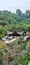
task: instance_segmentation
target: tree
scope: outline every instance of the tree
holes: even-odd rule
[[[29,18],[30,16],[30,10],[26,10],[26,14],[25,12],[27,18]]]
[[[6,29],[1,26],[0,27],[0,40],[4,35],[5,37],[6,31]]]
[[[18,15],[22,15],[22,13],[20,9],[17,9],[16,12]]]

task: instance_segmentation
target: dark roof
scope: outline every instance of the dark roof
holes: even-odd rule
[[[23,34],[23,30],[22,32],[18,32],[14,31],[14,32],[7,31],[7,34],[21,34],[19,35]]]

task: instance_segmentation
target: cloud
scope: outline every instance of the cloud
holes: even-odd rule
[[[15,11],[17,9],[21,9],[23,13],[26,9],[30,9],[30,0],[0,0],[0,10],[5,10],[3,9],[8,10]]]

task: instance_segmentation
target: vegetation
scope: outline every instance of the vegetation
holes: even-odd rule
[[[26,42],[25,44],[25,42],[23,43],[21,42],[19,46],[20,46],[22,51],[21,51],[20,55],[16,56],[16,59],[14,65],[27,65],[30,61],[30,49],[28,49],[26,48],[27,44],[29,44],[30,41]],[[29,46],[30,48],[30,45]]]
[[[15,61],[14,65],[27,65],[30,61],[30,52],[26,51],[25,53],[20,56],[17,56]]]
[[[6,32],[6,29],[2,26],[0,26],[0,39],[5,36]]]
[[[1,26],[0,26],[0,32],[4,30],[8,30],[12,31],[16,29],[18,31],[24,30],[29,31],[30,31],[30,10],[28,10],[24,13],[23,14],[19,8],[18,10],[17,8],[16,13],[12,13],[12,12],[6,10],[0,11],[0,25],[1,25],[4,23],[5,24],[6,22],[7,26],[8,27],[4,28]],[[4,36],[6,33],[4,34],[4,32],[2,32],[3,34],[1,35],[0,33],[0,37]]]
[[[0,65],[3,65],[3,54],[0,50]]]
[[[29,33],[29,37],[30,35],[30,10],[26,10],[25,14],[24,12],[23,14],[19,8],[18,10],[17,8],[16,13],[12,13],[11,11],[7,11],[7,10],[0,11],[0,41],[1,39],[2,41],[2,37],[3,37],[7,34],[7,30],[12,31],[16,30],[19,31],[28,31]],[[25,42],[22,42],[23,37],[24,38],[23,34],[20,38],[20,40],[17,45],[18,49],[17,47],[16,52],[13,48],[11,48],[12,53],[13,51],[14,50],[15,52],[15,56],[16,54],[15,61],[13,61],[14,64],[11,65],[21,65],[19,64],[23,65],[27,65],[28,63],[29,61],[30,63],[30,39]],[[4,65],[2,64],[3,62],[3,54],[1,50],[0,53],[0,65]],[[0,50],[3,49],[3,46],[1,41],[0,42]],[[5,28],[4,24],[8,24],[7,25]],[[6,54],[7,52],[5,48]],[[13,47],[14,42],[12,45]],[[10,45],[9,46],[10,48]],[[18,56],[18,54],[19,54],[19,55]],[[11,62],[11,61],[10,60],[10,62]],[[14,62],[15,62],[16,63],[14,63]]]
[[[1,41],[0,42],[0,49],[3,49],[4,47]]]

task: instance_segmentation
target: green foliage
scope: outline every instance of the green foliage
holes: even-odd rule
[[[28,10],[24,13],[23,14],[19,8],[18,10],[17,8],[16,13],[12,13],[12,12],[6,10],[0,11],[0,34],[0,39],[6,35],[6,32],[7,30],[12,31],[16,30],[19,31],[29,31],[30,33],[30,10]],[[22,64],[23,65],[27,65],[30,60],[30,52],[25,52],[27,53],[20,55],[22,56],[16,56],[15,63],[14,65],[18,65]],[[27,49],[28,50],[28,46],[30,46],[30,40],[27,44],[27,48],[26,48],[26,43],[24,43],[20,42],[19,45],[22,50],[26,50]],[[3,57],[2,59],[3,55],[1,51],[0,52],[0,58],[1,56],[0,61],[0,65],[2,65],[3,59],[2,61]],[[4,24],[2,23],[7,23],[7,27],[3,28],[5,27],[1,26],[1,24]],[[20,40],[24,39],[23,38],[23,36],[21,36]],[[19,52],[19,50],[16,51]]]
[[[2,65],[3,61],[3,54],[0,50],[0,65]]]
[[[20,58],[21,60],[21,64],[23,65],[27,65],[30,60],[30,52],[26,52],[23,54],[22,55]]]
[[[28,10],[24,13],[22,13],[20,9],[17,9],[16,12],[16,14],[6,10],[0,11],[0,24],[5,23],[7,23],[8,27],[7,25],[7,30],[13,31],[15,28],[18,32],[19,31],[23,30],[30,31],[30,10]],[[17,14],[18,14],[18,15],[17,16]]]
[[[0,50],[0,56],[3,56],[3,54]]]
[[[21,50],[22,49],[24,49],[25,51],[26,47],[26,43],[20,43]]]
[[[17,56],[15,62],[15,64],[13,65],[18,65],[22,64],[23,65],[27,65],[30,60],[30,52],[26,51],[25,53],[21,54],[21,56]]]
[[[28,41],[27,44],[26,48],[29,52],[30,50],[30,41]]]
[[[0,39],[5,36],[6,32],[6,29],[4,27],[0,26]]]

